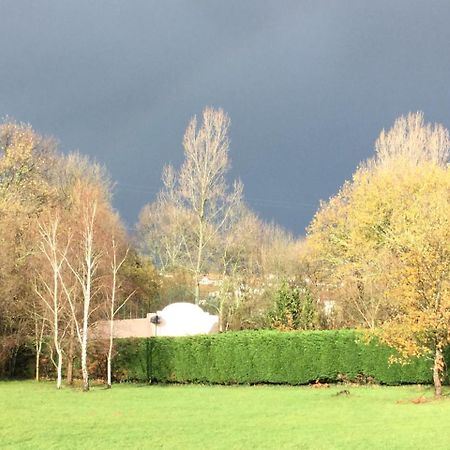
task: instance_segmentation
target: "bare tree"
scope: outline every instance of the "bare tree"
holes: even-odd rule
[[[171,211],[171,216],[161,220],[161,216],[151,215],[147,219],[162,222],[169,220],[176,230],[177,240],[170,243],[175,266],[189,270],[193,275],[195,284],[194,291],[195,301],[198,305],[200,295],[199,286],[200,277],[212,257],[213,240],[218,238],[241,201],[242,193],[242,183],[235,182],[231,191],[226,181],[226,175],[230,166],[228,155],[229,149],[228,132],[230,121],[226,113],[220,109],[206,108],[203,112],[203,122],[199,128],[196,117],[192,119],[186,130],[183,141],[185,160],[178,172],[168,165],[164,170],[163,175],[164,188],[157,201],[158,207],[154,206],[154,212]],[[170,259],[166,253],[165,260]],[[152,239],[152,235],[146,238]]]
[[[35,292],[46,306],[50,312],[52,317],[53,343],[57,356],[57,360],[55,364],[57,371],[57,388],[60,389],[62,382],[62,372],[63,350],[61,342],[65,333],[65,329],[61,325],[62,312],[64,308],[60,291],[62,276],[62,271],[69,246],[70,238],[67,239],[65,245],[61,246],[59,240],[59,231],[60,219],[57,217],[52,219],[46,224],[40,224],[39,231],[41,238],[40,249],[50,266],[51,270],[48,277],[46,277],[43,270],[38,276],[38,283],[35,288]]]
[[[130,294],[117,306],[117,296],[119,287],[118,284],[118,273],[127,257],[129,249],[127,247],[124,257],[118,260],[118,247],[115,239],[113,236],[111,244],[111,262],[110,266],[111,284],[109,291],[106,293],[106,297],[108,305],[109,333],[109,344],[107,356],[107,388],[112,388],[112,356],[114,332],[114,318],[120,310],[134,294],[134,291]]]
[[[450,139],[449,132],[445,127],[440,124],[432,124],[424,122],[424,117],[422,112],[416,113],[410,113],[406,116],[399,117],[389,131],[382,130],[375,144],[375,148],[376,156],[374,162],[379,166],[386,166],[393,163],[394,161],[398,161],[402,164],[406,163],[417,165],[428,162],[445,167],[448,162],[450,153]]]
[[[81,290],[81,319],[77,313],[76,302],[76,290],[75,286],[70,287],[61,279],[63,289],[69,304],[77,336],[80,344],[81,352],[81,365],[84,391],[89,391],[89,376],[87,364],[87,352],[89,337],[89,320],[94,310],[91,306],[92,300],[97,293],[97,271],[101,254],[96,250],[94,241],[97,204],[97,200],[88,201],[84,208],[83,227],[80,252],[78,264],[74,264],[65,256],[65,260]]]
[[[36,301],[33,301],[33,308],[34,330],[34,334],[35,360],[35,379],[38,383],[40,379],[40,360],[43,347],[44,339],[44,333],[47,327],[47,317],[45,316],[45,312],[41,311],[42,308],[40,308]]]
[[[143,253],[152,255],[152,259],[162,272],[166,272],[180,267],[184,267],[189,264],[189,251],[192,246],[194,235],[188,231],[194,229],[195,223],[192,216],[188,211],[182,210],[173,202],[170,202],[165,199],[158,199],[160,200],[150,205],[145,205],[140,214],[139,221],[137,228],[139,239]]]
[[[66,355],[66,385],[73,385],[73,367],[75,356],[75,342],[76,344],[75,327],[73,317],[70,317],[69,328],[70,330],[68,338],[68,347]]]

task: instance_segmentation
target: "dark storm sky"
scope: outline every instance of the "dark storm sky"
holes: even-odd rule
[[[450,2],[434,0],[342,0],[328,1],[194,0],[188,1],[0,0],[0,115],[31,123],[38,131],[58,137],[64,151],[78,149],[107,166],[117,184],[114,203],[130,226],[135,223],[141,206],[153,200],[161,186],[160,175],[164,163],[180,164],[182,160],[182,135],[190,117],[209,105],[226,109],[232,119],[231,140],[232,178],[242,178],[248,203],[262,217],[279,223],[301,235],[321,200],[335,193],[344,180],[350,177],[358,163],[372,154],[373,143],[382,127],[389,127],[398,115],[423,109],[426,119],[450,126]]]

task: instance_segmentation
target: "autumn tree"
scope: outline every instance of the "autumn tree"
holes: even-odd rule
[[[449,340],[450,312],[450,223],[450,174],[448,163],[450,143],[448,131],[440,125],[425,125],[422,114],[418,113],[399,119],[388,132],[382,132],[376,144],[376,157],[357,170],[351,182],[346,184],[339,195],[322,206],[310,228],[310,242],[316,248],[318,257],[342,274],[349,274],[350,283],[355,283],[355,292],[361,292],[359,308],[364,313],[382,306],[390,313],[374,324],[381,327],[380,338],[398,350],[400,359],[415,355],[427,355],[433,358],[433,378],[436,396],[441,396],[441,384],[444,366],[442,353]]]
[[[450,172],[448,167],[440,167],[431,162],[415,167],[410,167],[403,180],[396,185],[388,196],[395,206],[388,220],[380,230],[384,238],[385,245],[391,254],[391,264],[387,265],[389,272],[386,295],[393,306],[394,315],[383,324],[381,337],[388,343],[398,348],[403,356],[428,354],[432,353],[434,358],[433,375],[436,396],[440,396],[444,365],[443,351],[449,342],[450,312],[450,196]],[[407,197],[404,192],[410,192]]]
[[[81,356],[84,387],[88,387],[87,356],[91,324],[100,318],[111,298],[106,292],[105,285],[111,281],[110,268],[111,243],[113,235],[118,248],[130,248],[128,237],[117,213],[111,206],[112,184],[106,171],[102,166],[77,153],[63,155],[58,152],[55,140],[39,135],[30,125],[9,121],[0,125],[0,250],[2,254],[0,268],[0,375],[13,375],[16,355],[25,345],[36,351],[36,378],[39,379],[39,365],[41,353],[45,350],[55,362],[57,387],[61,386],[64,361],[66,357],[66,373],[69,384],[72,378],[74,357],[78,351]],[[122,273],[116,272],[116,284],[125,297],[134,291],[139,291],[139,300],[130,299],[126,306],[137,315],[156,297],[159,287],[158,278],[153,266],[139,257],[134,249],[130,249],[129,257],[121,265]]]
[[[100,171],[94,165],[91,169],[91,178],[85,173],[81,176],[76,172],[72,174],[73,182],[69,186],[71,190],[70,219],[73,220],[71,250],[65,260],[71,276],[68,283],[61,278],[62,284],[66,299],[69,305],[79,345],[83,383],[83,390],[89,390],[88,355],[90,336],[90,326],[101,316],[100,312],[104,307],[105,303],[109,304],[111,296],[105,296],[104,284],[110,272],[110,255],[118,250],[112,249],[112,244],[123,247],[125,239],[125,233],[119,217],[110,204],[110,193],[108,179],[103,179]]]
[[[33,255],[39,240],[37,223],[40,215],[45,208],[54,201],[55,193],[52,184],[52,165],[55,158],[56,145],[54,140],[40,136],[27,124],[9,121],[0,125],[0,251],[2,255],[0,262],[0,293],[2,300],[0,304],[0,374],[2,370],[2,363],[9,365],[8,372],[13,373],[15,357],[20,348],[28,343],[29,337],[34,335],[38,309],[34,308],[36,297],[33,286],[34,272]]]
[[[319,297],[327,297],[336,303],[336,308],[341,309],[346,317],[342,325],[353,326],[361,326],[374,329],[387,317],[388,310],[387,303],[384,293],[384,284],[383,280],[385,265],[381,257],[381,249],[375,241],[367,241],[368,234],[371,230],[370,226],[366,228],[362,226],[362,208],[371,200],[354,194],[354,186],[359,183],[361,171],[354,175],[353,183],[346,183],[337,195],[322,205],[309,228],[308,243],[316,259],[319,263],[320,269],[316,274],[316,290]]]
[[[48,305],[53,317],[54,345],[58,354],[58,386],[60,386],[63,344],[67,347],[67,374],[71,374],[75,350],[74,339],[78,342],[84,391],[89,389],[88,355],[91,325],[100,317],[100,313],[110,301],[111,295],[105,295],[105,284],[109,279],[109,264],[112,242],[121,247],[125,246],[126,235],[117,213],[113,210],[110,202],[111,188],[107,174],[100,166],[77,154],[61,157],[57,174],[58,188],[62,193],[60,202],[54,206],[58,219],[54,220],[51,216],[39,226],[45,245],[41,245],[41,252],[45,255],[51,269],[46,272],[44,266],[39,273],[39,283],[46,288],[44,292],[52,293],[53,303],[48,302],[43,294],[37,291],[42,300]],[[58,329],[64,330],[64,344],[56,338]],[[45,272],[51,276],[49,281],[45,279]],[[111,236],[117,236],[116,241]],[[64,320],[59,324],[60,319]]]

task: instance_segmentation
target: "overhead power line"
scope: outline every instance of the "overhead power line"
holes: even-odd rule
[[[245,196],[245,201],[252,206],[257,206],[277,208],[290,209],[294,210],[296,209],[303,208],[308,209],[317,207],[317,203],[298,202],[285,199],[279,199]],[[116,182],[116,187],[118,191],[122,190],[126,191],[137,192],[154,196],[157,191],[161,188],[161,185],[152,184],[147,186],[120,182]],[[149,202],[153,200],[150,198]]]

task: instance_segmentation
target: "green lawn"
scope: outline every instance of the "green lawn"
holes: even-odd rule
[[[358,387],[336,386],[329,388],[266,386],[238,387],[185,385],[161,386],[115,385],[111,391],[96,386],[88,394],[67,387],[58,393],[51,382],[38,384],[31,382],[0,382],[0,448],[60,449],[129,448],[206,449],[210,448],[237,449],[264,448],[274,449],[295,448],[307,449],[338,448],[342,449],[363,448],[377,449],[412,448],[450,448],[450,399],[419,404],[406,401],[424,395],[431,398],[432,393],[429,387]],[[350,396],[335,396],[341,389],[349,389]]]

